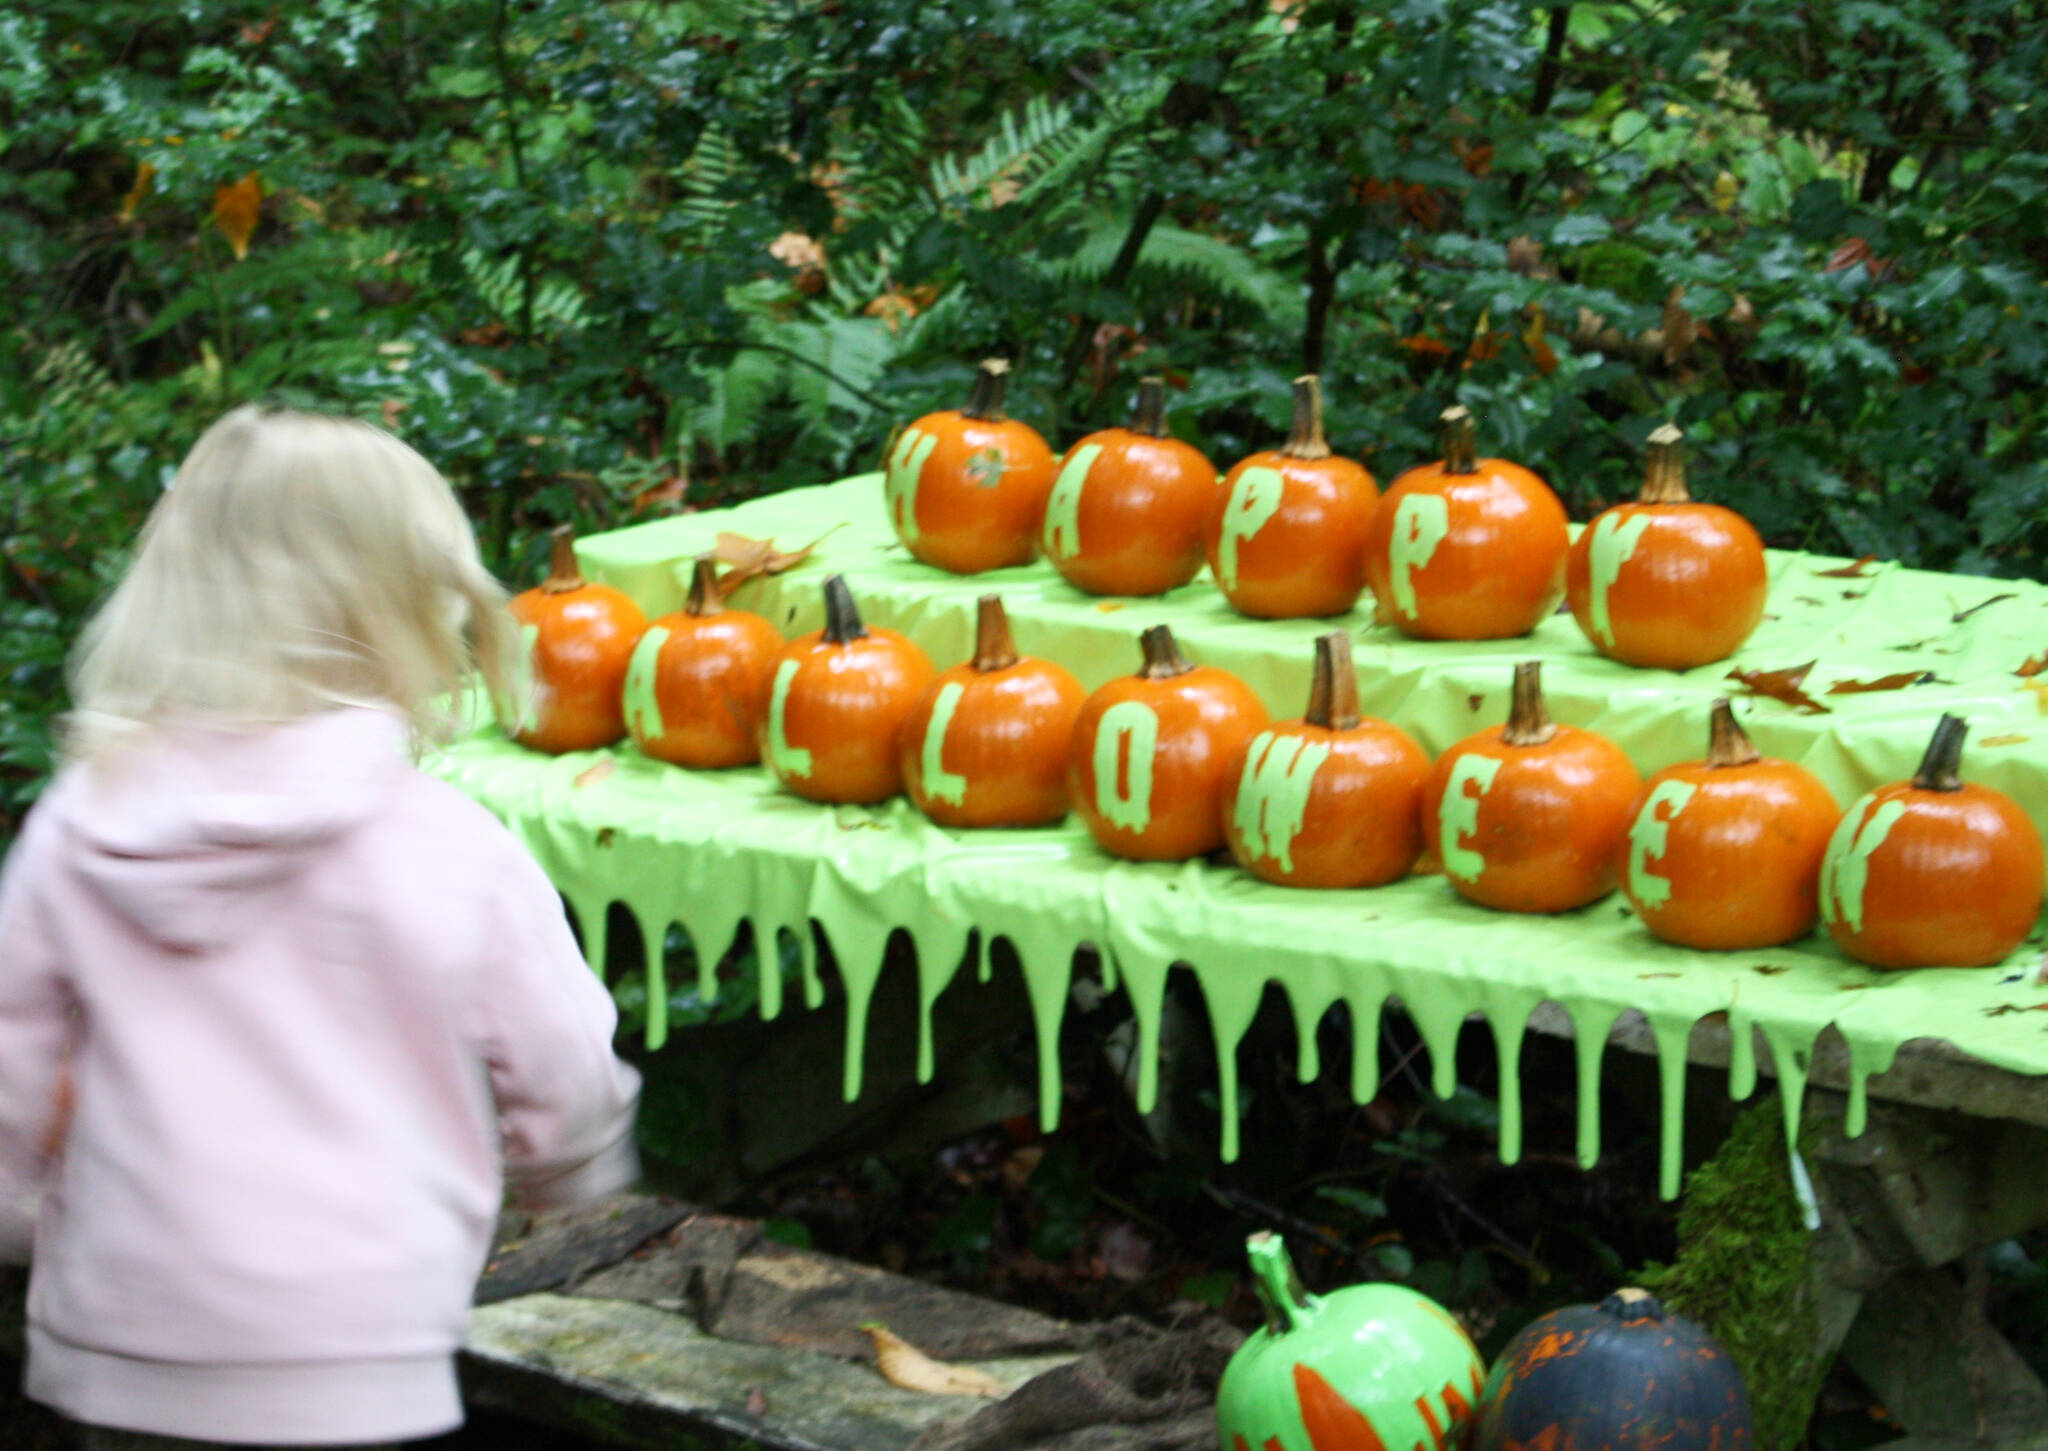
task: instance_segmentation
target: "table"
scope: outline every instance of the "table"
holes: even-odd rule
[[[670,922],[690,932],[705,979],[744,921],[762,944],[789,929],[802,949],[805,1001],[821,1001],[810,924],[828,939],[849,999],[844,1092],[859,1095],[865,1016],[893,928],[912,937],[925,1019],[919,1076],[930,1072],[929,1012],[976,939],[985,976],[991,937],[1008,937],[1023,967],[1040,1047],[1041,1116],[1051,1128],[1059,1110],[1057,1036],[1077,947],[1095,946],[1138,1023],[1141,1109],[1157,1094],[1156,1048],[1168,969],[1188,967],[1209,1004],[1219,1061],[1223,1159],[1237,1154],[1235,1050],[1269,981],[1284,989],[1299,1029],[1301,1078],[1318,1075],[1314,1026],[1335,1002],[1348,1004],[1355,1037],[1352,1091],[1376,1091],[1378,1015],[1396,997],[1428,1044],[1438,1093],[1453,1089],[1455,1035],[1472,1013],[1491,1023],[1500,1056],[1502,1160],[1520,1155],[1519,1046],[1533,1014],[1567,1012],[1579,1055],[1581,1162],[1597,1158],[1599,1061],[1617,1018],[1638,1008],[1654,1044],[1663,1092],[1660,1190],[1678,1192],[1688,1038],[1699,1020],[1726,1016],[1731,1093],[1746,1098],[1756,1085],[1758,1036],[1783,1087],[1787,1133],[1797,1139],[1806,1072],[1819,1034],[1831,1027],[1846,1041],[1849,1134],[1862,1132],[1867,1084],[1910,1039],[1938,1038],[1973,1059],[2020,1075],[2048,1074],[2048,990],[2035,982],[2042,932],[2000,967],[1879,974],[1844,959],[1822,935],[1772,951],[1708,955],[1652,940],[1617,896],[1556,918],[1503,915],[1468,904],[1433,876],[1368,891],[1308,892],[1272,887],[1217,863],[1137,864],[1108,858],[1074,821],[1035,831],[952,832],[930,825],[902,800],[874,808],[817,806],[781,793],[763,770],[686,773],[621,748],[549,758],[518,749],[486,725],[428,763],[509,823],[571,902],[593,962],[604,961],[606,909],[623,903],[648,943],[649,1047],[668,1036],[661,945]],[[1832,709],[1807,715],[1770,699],[1742,700],[1738,710],[1760,749],[1812,768],[1845,805],[1869,787],[1911,774],[1936,716],[1950,710],[1972,723],[1965,774],[2011,793],[2039,820],[2048,820],[2048,685],[2014,673],[2048,645],[2048,587],[1875,566],[1862,578],[1829,577],[1844,562],[1774,551],[1770,615],[1733,664],[1770,669],[1816,661],[1805,688]],[[791,547],[825,536],[806,564],[745,586],[734,599],[793,634],[819,626],[823,577],[843,572],[868,621],[908,632],[944,667],[970,654],[976,597],[1000,592],[1021,650],[1061,660],[1090,688],[1136,668],[1138,630],[1168,622],[1192,659],[1239,673],[1279,718],[1298,717],[1306,700],[1314,637],[1333,621],[1253,621],[1233,615],[1206,578],[1156,600],[1100,600],[1071,589],[1044,563],[958,579],[917,563],[892,538],[874,474],[592,537],[577,548],[586,576],[627,590],[654,616],[682,606],[692,559],[724,529]],[[1360,612],[1335,622],[1353,634],[1362,709],[1404,725],[1432,754],[1504,716],[1512,663],[1540,657],[1552,715],[1612,737],[1645,773],[1704,753],[1707,704],[1730,687],[1726,663],[1685,673],[1633,670],[1598,657],[1565,615],[1514,641],[1412,643]],[[1907,689],[1830,696],[1830,686],[1921,669],[1937,678]],[[777,953],[763,951],[760,1008],[770,1018],[783,1008]]]

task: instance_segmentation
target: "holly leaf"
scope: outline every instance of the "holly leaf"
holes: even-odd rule
[[[868,1321],[859,1327],[869,1335],[874,1344],[878,1369],[890,1383],[904,1389],[944,1395],[964,1395],[1001,1398],[1007,1395],[1009,1388],[994,1378],[974,1368],[941,1363],[877,1323]]]
[[[263,190],[257,173],[252,171],[238,182],[218,188],[215,193],[212,216],[215,227],[227,241],[238,261],[246,257],[250,240],[258,223]]]
[[[719,588],[730,591],[756,577],[781,573],[803,562],[841,524],[835,526],[806,545],[792,551],[777,551],[773,539],[758,539],[726,531],[718,532],[713,556],[728,568],[719,577]]]
[[[1849,565],[1833,569],[1813,571],[1817,577],[1859,579],[1868,577],[1871,572],[1871,566],[1877,562],[1877,556],[1867,555],[1859,558]]]
[[[1830,695],[1865,693],[1901,689],[1920,682],[1933,672],[1921,670],[1895,673],[1870,681],[1847,679],[1839,681],[1830,686],[1826,693]]]
[[[1746,693],[1773,699],[1808,713],[1831,713],[1829,707],[1814,699],[1803,690],[1803,683],[1817,661],[1809,661],[1805,665],[1775,670],[1756,670],[1737,668],[1728,672],[1727,678],[1737,681]]]

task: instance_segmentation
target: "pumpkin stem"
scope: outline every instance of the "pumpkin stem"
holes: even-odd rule
[[[1540,681],[1541,664],[1538,660],[1517,663],[1514,673],[1510,714],[1502,738],[1506,744],[1518,746],[1540,745],[1551,740],[1559,728],[1551,721],[1541,694]]]
[[[1158,439],[1167,435],[1165,420],[1165,385],[1162,377],[1148,376],[1140,379],[1138,396],[1130,431]]]
[[[1442,454],[1441,469],[1447,474],[1471,474],[1477,472],[1475,428],[1470,411],[1462,405],[1453,405],[1440,414],[1440,447]]]
[[[1625,1324],[1648,1320],[1661,1322],[1666,1316],[1666,1310],[1659,1300],[1649,1292],[1638,1287],[1624,1287],[1605,1298],[1597,1308],[1602,1312],[1615,1315]]]
[[[1710,741],[1706,762],[1710,768],[1738,767],[1754,763],[1760,759],[1760,753],[1734,716],[1731,699],[1725,696],[1715,699],[1711,710]]]
[[[1254,1290],[1265,1312],[1268,1328],[1277,1336],[1307,1325],[1320,1303],[1318,1299],[1306,1291],[1291,1261],[1282,1238],[1271,1231],[1258,1231],[1247,1239],[1247,1255],[1251,1265]]]
[[[718,580],[717,557],[714,553],[705,553],[696,557],[685,609],[686,613],[694,617],[702,617],[719,613],[724,607],[724,595]]]
[[[1335,630],[1320,636],[1315,641],[1315,664],[1309,703],[1304,717],[1307,724],[1323,728],[1342,731],[1356,728],[1360,720],[1356,677],[1350,638],[1345,631]]]
[[[830,643],[843,645],[866,636],[867,632],[843,575],[835,574],[826,579],[823,584],[826,621],[823,632],[824,639]]]
[[[961,412],[964,417],[979,421],[1004,422],[1003,403],[1011,364],[1004,358],[990,358],[981,361],[968,402]]]
[[[1648,504],[1679,504],[1692,502],[1685,480],[1685,467],[1682,446],[1683,432],[1675,424],[1665,423],[1648,435],[1645,482],[1636,502]]]
[[[1146,629],[1139,638],[1144,657],[1144,664],[1138,674],[1141,679],[1170,679],[1189,672],[1195,668],[1182,653],[1169,627],[1163,624]]]
[[[1002,670],[1018,663],[1019,658],[1005,610],[997,594],[979,596],[977,616],[977,640],[972,663],[975,670],[985,672]]]
[[[1957,716],[1945,714],[1940,718],[1912,784],[1917,789],[1940,792],[1953,792],[1962,788],[1959,772],[1961,752],[1968,729],[1967,723]]]
[[[1332,452],[1324,436],[1320,382],[1318,375],[1309,374],[1293,379],[1294,413],[1288,440],[1280,451],[1285,457],[1311,460],[1329,458]]]
[[[552,594],[567,592],[584,587],[586,582],[580,571],[574,549],[574,534],[572,525],[562,524],[553,529],[549,574],[541,586],[544,592]]]

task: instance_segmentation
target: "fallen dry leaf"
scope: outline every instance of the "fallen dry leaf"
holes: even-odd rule
[[[2022,664],[2014,673],[2019,678],[2031,678],[2048,668],[2048,651],[2040,655],[2032,657]]]
[[[1963,623],[1972,615],[1994,604],[2018,597],[2015,593],[2007,592],[1992,596],[1972,606],[1965,608],[1955,608],[1951,618],[1953,623]],[[1955,601],[1951,598],[1951,605],[1955,606]]]
[[[211,215],[215,226],[227,241],[238,260],[246,257],[249,243],[258,223],[263,192],[257,173],[252,171],[238,182],[217,188]]]
[[[874,1321],[859,1326],[869,1335],[875,1346],[877,1365],[884,1378],[899,1388],[939,1395],[962,1395],[1001,1398],[1008,1394],[1008,1387],[985,1373],[970,1367],[940,1363]]]
[[[573,786],[579,790],[605,781],[616,769],[616,760],[607,756],[578,774],[573,780]]]
[[[2048,714],[2048,681],[2040,680],[2027,680],[2022,687],[2031,691],[2036,695],[2037,706],[2041,713]]]
[[[1779,975],[1790,971],[1789,966],[1765,963],[1754,965],[1753,970],[1760,974],[1768,976]]]
[[[1106,613],[1120,611],[1126,606],[1120,601],[1105,601],[1099,603],[1096,607],[1098,611]]]
[[[834,526],[808,544],[794,551],[777,551],[773,539],[759,539],[724,531],[719,532],[713,553],[716,560],[730,567],[718,578],[720,590],[729,591],[756,577],[781,573],[803,562],[820,543],[844,524]]]
[[[1838,681],[1829,687],[1826,693],[1830,695],[1864,693],[1901,689],[1919,682],[1933,672],[1920,670],[1901,672],[1867,682],[1851,679]]]
[[[1728,672],[1727,678],[1737,681],[1748,694],[1767,697],[1809,713],[1831,713],[1829,708],[1803,691],[1802,684],[1816,662],[1810,661],[1804,665],[1776,670],[1753,670],[1737,668]]]
[[[1866,578],[1871,572],[1870,567],[1877,562],[1877,556],[1867,555],[1858,559],[1849,565],[1833,569],[1813,571],[1817,577],[1840,578]]]
[[[1984,1015],[1988,1017],[1997,1017],[2026,1012],[2048,1012],[2048,1003],[2022,1005],[2007,1003],[1983,1009]]]
[[[1976,743],[1980,747],[1993,747],[2017,744],[2027,741],[2030,737],[2020,733],[2004,733],[1983,738]]]

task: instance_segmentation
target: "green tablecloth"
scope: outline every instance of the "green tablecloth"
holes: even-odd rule
[[[1853,1127],[1861,1126],[1863,1078],[1886,1068],[1903,1041],[1930,1036],[2018,1073],[2048,1072],[2048,1014],[2012,1010],[2048,1003],[2033,979],[2038,940],[2002,967],[1877,974],[1846,961],[1821,937],[1774,951],[1721,955],[1675,949],[1652,940],[1616,897],[1564,917],[1524,918],[1469,906],[1436,877],[1369,891],[1315,893],[1270,887],[1222,865],[1134,865],[1101,854],[1077,823],[1027,832],[951,832],[932,826],[901,801],[877,809],[817,807],[780,793],[762,770],[688,774],[621,749],[549,759],[518,749],[488,727],[437,757],[433,767],[509,822],[573,904],[594,960],[602,960],[605,908],[623,902],[648,942],[649,1041],[658,1046],[667,1032],[660,946],[671,921],[689,930],[706,973],[744,920],[762,943],[789,928],[808,952],[812,921],[829,939],[850,999],[845,1091],[860,1092],[865,1014],[893,927],[913,937],[926,1012],[958,967],[972,932],[1009,938],[1023,963],[1041,1045],[1042,1116],[1051,1125],[1059,1107],[1056,1042],[1075,947],[1095,944],[1129,996],[1140,1033],[1140,1105],[1150,1107],[1165,976],[1176,963],[1190,968],[1210,1007],[1220,1065],[1224,1158],[1236,1154],[1235,1050],[1269,981],[1283,987],[1299,1024],[1303,1080],[1317,1074],[1313,1027],[1333,1002],[1348,1003],[1356,1036],[1353,1091],[1375,1092],[1380,1005],[1395,994],[1430,1046],[1438,1091],[1453,1087],[1455,1035],[1469,1013],[1488,1017],[1501,1055],[1503,1159],[1520,1153],[1519,1046],[1529,1011],[1546,998],[1570,1009],[1581,1066],[1580,1158],[1597,1154],[1597,1073],[1608,1028],[1623,1009],[1641,1008],[1655,1029],[1664,1089],[1662,1189],[1677,1191],[1687,1035],[1702,1015],[1727,1012],[1736,1047],[1730,1089],[1746,1097],[1756,1080],[1750,1024],[1764,1031],[1795,1132],[1805,1063],[1816,1035],[1832,1024],[1850,1045]],[[1953,710],[1974,727],[1965,772],[2015,795],[2039,821],[2048,815],[2048,700],[2013,671],[2048,646],[2048,588],[1880,567],[1861,580],[1819,575],[1842,561],[1773,553],[1770,616],[1735,663],[1770,669],[1817,660],[1805,688],[1834,709],[1814,716],[1765,699],[1742,703],[1745,724],[1764,751],[1804,762],[1847,803],[1870,786],[1910,774],[1937,715]],[[1137,667],[1136,632],[1166,621],[1195,660],[1238,672],[1281,718],[1301,714],[1319,621],[1259,622],[1234,616],[1206,578],[1159,600],[1102,601],[1070,589],[1044,564],[956,579],[909,560],[882,519],[878,474],[587,539],[578,549],[586,574],[629,591],[654,615],[681,606],[691,559],[725,529],[793,548],[840,524],[802,567],[746,586],[734,600],[795,633],[819,624],[821,579],[844,572],[869,622],[906,630],[944,666],[969,654],[976,596],[1001,592],[1022,651],[1058,658],[1091,687]],[[1595,655],[1566,615],[1519,640],[1470,644],[1412,643],[1356,614],[1351,617],[1363,708],[1403,724],[1433,753],[1504,715],[1512,662],[1541,656],[1553,715],[1609,734],[1646,772],[1703,754],[1707,703],[1728,688],[1726,663],[1684,674],[1625,669]],[[1832,683],[1931,669],[1938,680],[1899,691],[1827,696]],[[776,953],[763,953],[762,1012],[781,1010]],[[820,994],[807,956],[805,995]]]

